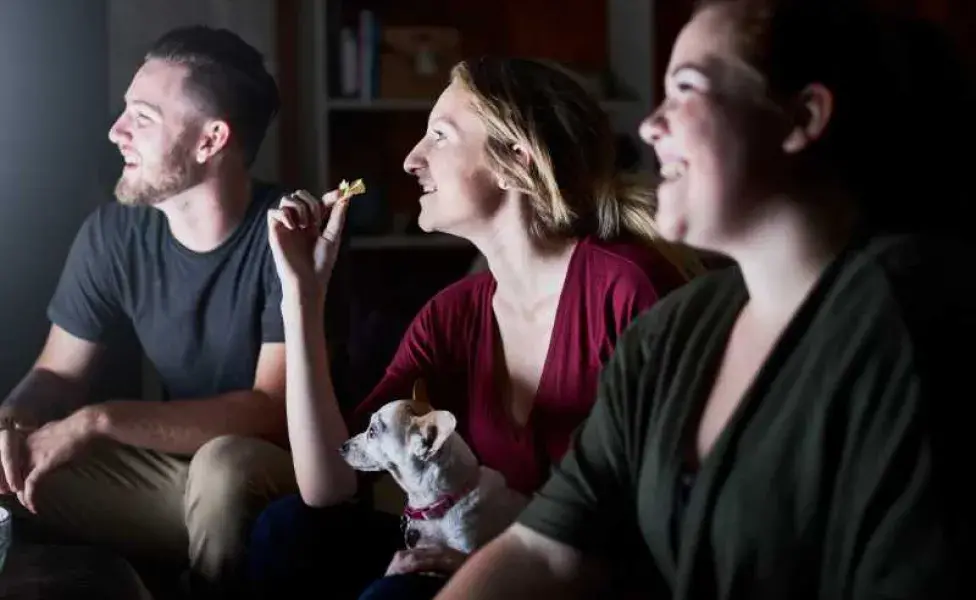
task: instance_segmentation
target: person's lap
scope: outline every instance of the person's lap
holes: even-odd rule
[[[432,600],[449,579],[445,576],[414,573],[387,576],[377,579],[359,596],[358,600]]]
[[[257,597],[285,597],[289,594],[306,593],[308,588],[327,591],[330,598],[355,600],[369,584],[382,576],[394,553],[403,546],[398,516],[377,511],[362,503],[348,503],[331,507],[317,508],[306,505],[299,495],[291,495],[276,501],[261,513],[254,526],[249,543],[248,575],[252,590]]]
[[[19,528],[27,528],[36,540],[81,543],[111,548],[129,556],[174,563],[185,563],[188,541],[184,518],[183,502],[189,459],[183,459],[107,442],[96,442],[83,457],[52,471],[39,480],[35,497],[36,515],[25,510],[13,495],[4,496],[0,502],[13,512]]]
[[[124,555],[141,574],[150,572],[166,579],[180,574],[188,566],[192,567],[191,577],[197,585],[234,584],[239,575],[252,520],[271,498],[296,490],[291,457],[285,450],[261,440],[224,435],[205,444],[193,457],[178,457],[108,442],[94,444],[86,454],[41,478],[35,499],[39,514],[31,514],[11,495],[0,497],[0,504],[13,510],[20,540],[26,532],[34,542],[83,544],[107,548]]]

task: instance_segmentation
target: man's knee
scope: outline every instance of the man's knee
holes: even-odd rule
[[[278,497],[296,491],[293,468],[290,455],[281,448],[263,440],[238,436],[223,436],[210,441],[199,449],[190,462],[185,499],[186,522],[190,540],[190,561],[209,578],[216,577],[243,557],[248,531],[253,520],[269,502]]]
[[[259,508],[269,500],[295,489],[294,474],[290,455],[280,447],[260,439],[229,435],[216,438],[203,445],[192,458],[189,468],[186,496],[187,506],[204,504],[232,511]]]

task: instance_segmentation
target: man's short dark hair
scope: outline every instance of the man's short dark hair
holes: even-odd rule
[[[265,67],[262,54],[232,31],[200,25],[195,25],[171,30],[159,38],[146,54],[145,59],[163,60],[186,66],[189,70],[183,89],[209,117],[227,120],[231,129],[231,139],[236,139],[248,167],[253,163],[270,123],[278,111],[280,102],[277,84]]]

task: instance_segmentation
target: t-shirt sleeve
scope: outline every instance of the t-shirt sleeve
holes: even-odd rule
[[[264,306],[261,317],[261,335],[262,343],[282,343],[285,341],[283,319],[281,312],[282,293],[280,281],[269,249],[265,261],[263,281]]]
[[[72,244],[47,312],[51,322],[74,336],[93,342],[101,342],[106,334],[115,328],[125,318],[120,281],[121,258],[117,250],[117,244],[124,234],[120,229],[120,221],[111,214],[112,207],[103,207],[91,214],[83,223]]]
[[[634,384],[638,377],[642,361],[642,328],[633,327],[626,332],[601,374],[597,400],[590,414],[574,435],[569,451],[518,519],[521,524],[555,540],[588,554],[611,556],[622,549],[622,541],[632,536],[636,522],[635,518],[632,461],[626,425],[634,420],[629,407],[637,393]]]

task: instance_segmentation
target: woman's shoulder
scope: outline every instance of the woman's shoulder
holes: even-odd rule
[[[459,280],[448,284],[433,295],[425,304],[420,313],[428,319],[433,319],[439,322],[452,321],[459,319],[468,320],[474,316],[481,314],[486,306],[490,306],[492,296],[495,286],[495,281],[490,272],[481,272],[466,276]]]
[[[586,276],[596,282],[603,281],[607,283],[623,281],[650,283],[662,295],[685,284],[687,280],[673,263],[658,249],[644,242],[625,239],[609,240],[602,240],[595,237],[587,237],[580,240],[577,256],[576,266],[585,272]]]
[[[905,334],[914,337],[927,331],[948,328],[957,329],[964,324],[972,324],[976,308],[973,298],[976,294],[976,280],[968,274],[976,260],[976,250],[971,243],[944,236],[920,234],[901,234],[897,235],[878,235],[855,242],[840,260],[829,303],[835,306],[834,312],[860,322],[877,321],[879,326],[900,328]],[[843,306],[851,307],[847,312],[836,310]]]

